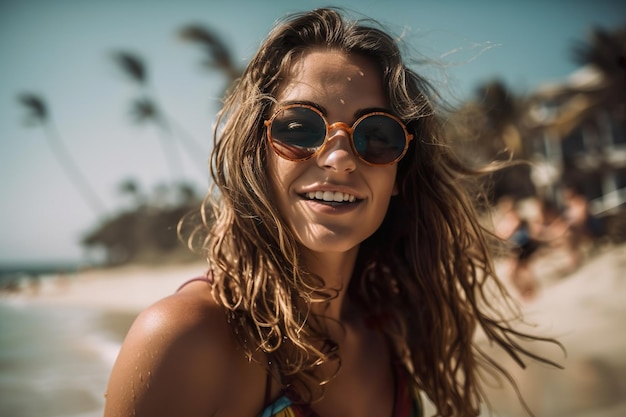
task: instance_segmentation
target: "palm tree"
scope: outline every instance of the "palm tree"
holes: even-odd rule
[[[477,92],[482,110],[486,117],[487,127],[492,145],[506,150],[514,158],[521,158],[525,157],[525,151],[520,130],[520,119],[522,112],[521,100],[517,98],[502,80],[493,80],[478,87]]]
[[[196,24],[191,24],[182,28],[179,32],[180,37],[184,40],[198,44],[205,54],[205,59],[202,65],[210,70],[216,70],[224,74],[228,80],[228,85],[224,93],[232,86],[241,75],[243,70],[240,66],[236,65],[232,57],[232,53],[226,43],[216,32],[209,28]]]
[[[607,83],[611,85],[610,89],[615,92],[619,93],[623,100],[626,83],[626,26],[622,26],[612,31],[597,27],[592,30],[590,34],[588,42],[580,41],[575,43],[572,49],[572,55],[575,62],[581,65],[590,65],[600,72]]]
[[[493,146],[500,147],[510,159],[528,161],[531,156],[528,140],[529,133],[525,128],[523,119],[527,109],[525,100],[521,97],[515,95],[503,81],[496,79],[479,86],[477,90],[477,96],[481,98],[480,103],[486,122],[486,131],[487,135],[484,139]],[[531,176],[532,168],[527,164],[516,164],[493,174],[493,187],[494,199],[506,194],[523,198],[536,195],[537,191]]]
[[[171,117],[165,114],[157,103],[156,94],[153,87],[149,84],[146,66],[141,58],[135,54],[125,51],[118,51],[113,53],[112,57],[124,74],[141,89],[141,95],[133,101],[131,108],[131,115],[137,123],[151,123],[158,128],[161,147],[169,166],[172,178],[172,182],[176,182],[182,175],[183,165],[176,147],[174,140],[179,139],[181,144],[192,160],[197,160],[197,156],[204,152],[202,147],[188,134],[173,121]],[[203,173],[207,170],[204,164],[198,164]],[[173,133],[175,126],[178,134]]]
[[[467,162],[480,165],[496,159],[524,158],[526,150],[522,141],[521,120],[523,113],[523,105],[522,100],[516,97],[501,80],[493,80],[479,86],[476,90],[474,98],[464,103],[453,115],[448,126],[451,135],[459,142],[459,146],[463,148]]]
[[[147,197],[142,190],[140,186],[136,180],[131,178],[127,178],[118,185],[118,191],[120,195],[129,197],[135,210],[146,206],[147,202]]]
[[[22,93],[18,95],[18,100],[28,113],[25,120],[26,124],[30,126],[40,126],[43,130],[48,143],[55,157],[68,177],[92,211],[99,216],[105,213],[105,206],[102,201],[97,195],[87,180],[70,154],[56,128],[53,122],[49,111],[45,101],[41,96],[31,93]]]
[[[503,81],[496,79],[480,85],[476,90],[475,98],[466,103],[454,114],[448,129],[451,136],[457,142],[462,156],[469,164],[483,165],[495,160],[526,160],[530,156],[524,138],[526,134],[524,128],[522,120],[525,109],[524,101],[513,93]],[[530,176],[530,167],[522,164],[515,164],[492,175],[494,199],[504,194],[512,194],[522,197],[533,195],[536,191]]]
[[[579,41],[574,44],[571,51],[573,60],[587,69],[593,71],[599,75],[600,81],[591,87],[585,88],[584,93],[590,104],[588,111],[592,113],[603,111],[615,118],[621,126],[625,126],[624,117],[624,106],[626,106],[626,25],[613,30],[608,30],[597,27],[592,30],[587,41]]]

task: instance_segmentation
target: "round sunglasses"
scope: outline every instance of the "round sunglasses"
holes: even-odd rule
[[[320,153],[327,141],[329,132],[333,129],[342,129],[350,133],[352,150],[364,163],[375,166],[382,166],[392,164],[400,160],[406,152],[413,135],[408,133],[406,126],[396,116],[383,112],[372,112],[359,117],[351,127],[344,122],[328,123],[322,112],[313,106],[302,104],[292,104],[281,108],[273,114],[271,118],[263,123],[267,128],[267,137],[274,151],[283,158],[293,161],[303,161],[311,158]]]

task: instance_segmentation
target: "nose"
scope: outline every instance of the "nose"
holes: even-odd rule
[[[351,144],[351,138],[352,130],[350,126],[344,123],[335,123],[330,126],[328,134],[329,136],[324,147],[317,158],[318,164],[320,167],[338,172],[351,172],[355,170],[357,165],[357,157],[354,153]]]

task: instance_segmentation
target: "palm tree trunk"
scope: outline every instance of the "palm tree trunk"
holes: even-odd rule
[[[94,213],[99,216],[106,212],[104,203],[97,195],[71,156],[68,150],[64,144],[57,130],[50,121],[46,121],[42,125],[47,142],[53,152],[55,157],[70,180],[81,196]]]
[[[172,185],[183,178],[183,163],[178,149],[175,142],[175,137],[163,112],[156,121],[160,132],[159,137],[162,149],[169,165],[172,178]]]
[[[191,134],[181,125],[168,115],[168,121],[170,130],[174,136],[178,138],[183,149],[187,154],[197,165],[201,173],[208,173],[208,154],[209,156],[208,146],[203,146],[197,142]],[[199,155],[206,155],[206,157],[201,160],[199,159]]]

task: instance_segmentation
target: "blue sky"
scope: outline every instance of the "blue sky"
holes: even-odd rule
[[[5,0],[0,3],[0,106],[0,263],[77,260],[84,254],[77,242],[83,234],[97,225],[98,219],[81,198],[46,145],[42,130],[23,126],[23,111],[17,104],[16,95],[27,90],[45,96],[62,139],[111,214],[126,204],[116,189],[123,179],[134,178],[148,191],[171,177],[158,142],[158,132],[132,124],[128,114],[129,101],[136,96],[136,89],[119,74],[109,58],[112,51],[123,49],[138,53],[147,61],[150,77],[166,110],[198,140],[206,146],[206,154],[185,161],[184,178],[206,189],[207,175],[198,168],[208,157],[212,125],[225,79],[200,68],[200,51],[176,37],[176,31],[188,23],[200,23],[215,29],[229,42],[239,63],[245,64],[275,20],[290,12],[328,5],[328,1],[259,1],[65,0]],[[466,98],[479,83],[498,76],[520,93],[545,83],[562,81],[577,68],[569,57],[573,41],[583,39],[594,24],[610,28],[626,22],[626,1],[541,0],[527,1],[487,0],[467,1],[457,0],[353,0],[332,3],[377,19],[396,34],[402,34],[411,51],[441,61],[441,66],[420,69],[451,97]]]

